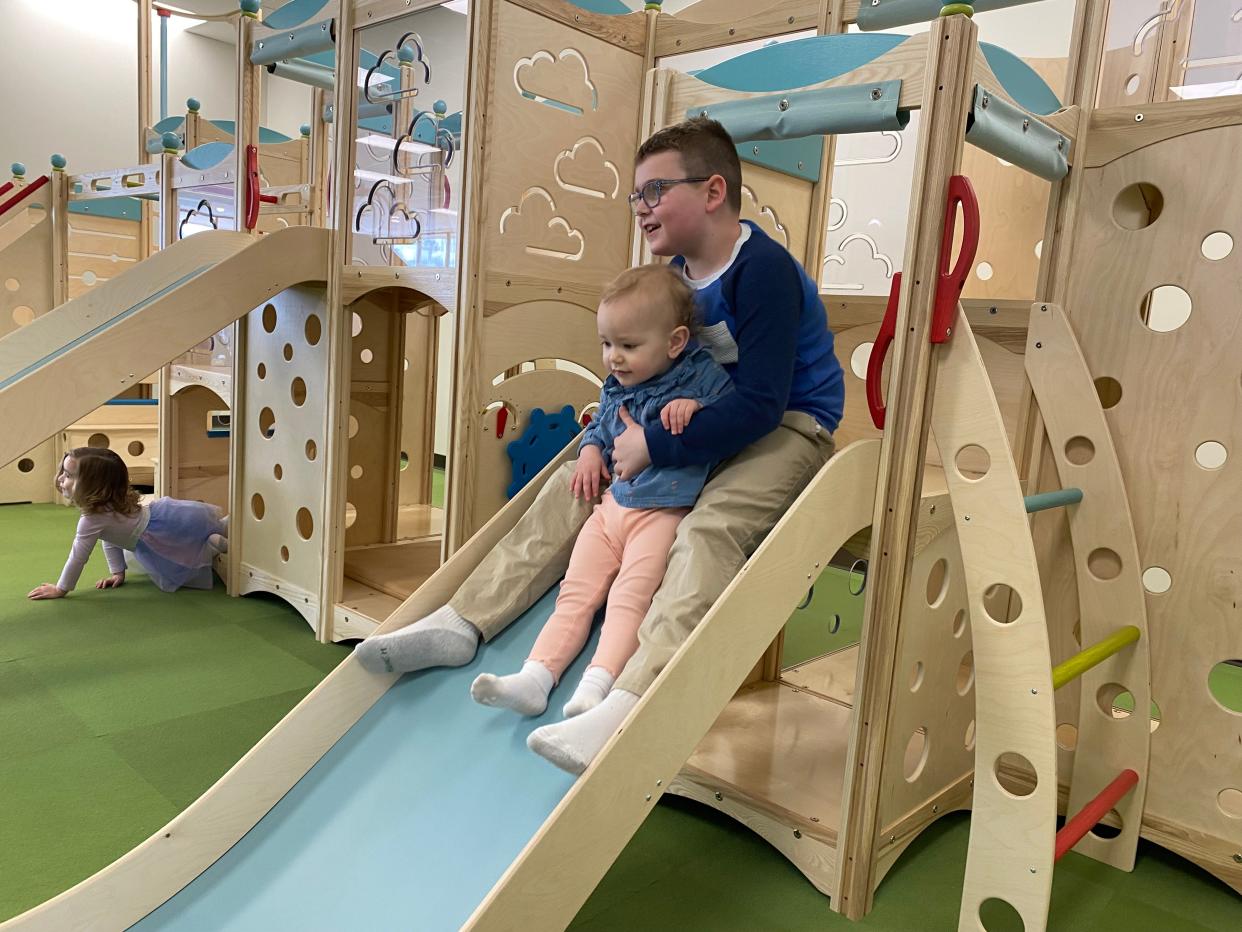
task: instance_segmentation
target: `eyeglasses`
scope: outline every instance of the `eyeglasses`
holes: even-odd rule
[[[664,189],[677,184],[704,182],[710,180],[711,175],[707,177],[691,177],[676,179],[654,179],[649,181],[638,191],[628,195],[628,201],[632,210],[636,210],[640,200],[650,209],[656,208],[660,203]]]

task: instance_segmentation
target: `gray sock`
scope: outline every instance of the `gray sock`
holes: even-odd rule
[[[541,662],[527,660],[520,672],[500,677],[489,673],[478,675],[471,687],[471,696],[477,702],[484,705],[509,709],[527,716],[541,715],[546,709],[548,696],[554,684],[553,674]]]
[[[443,666],[453,667],[466,665],[474,657],[481,636],[478,629],[449,606],[445,605],[411,625],[389,634],[369,637],[357,646],[354,652],[364,669],[375,673],[410,672],[430,667]]]

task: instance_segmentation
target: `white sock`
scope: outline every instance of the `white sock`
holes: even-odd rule
[[[628,691],[613,689],[600,704],[576,717],[534,729],[527,738],[528,748],[562,769],[574,774],[581,774],[615,733],[638,702],[640,697]]]
[[[356,646],[354,653],[363,667],[370,672],[410,672],[436,666],[462,667],[473,659],[481,636],[478,629],[449,606],[445,605],[411,625],[389,634],[369,637]]]
[[[471,696],[477,702],[484,705],[506,708],[527,716],[541,715],[546,709],[548,696],[554,684],[553,674],[539,661],[526,660],[520,672],[500,677],[489,673],[480,674],[471,685]]]
[[[208,545],[218,553],[224,554],[228,552],[228,538],[218,534],[211,534],[207,539]]]
[[[609,694],[615,679],[608,671],[599,666],[590,666],[585,672],[569,701],[562,707],[565,718],[577,716],[597,706]]]

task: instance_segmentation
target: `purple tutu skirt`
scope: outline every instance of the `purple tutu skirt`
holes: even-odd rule
[[[163,591],[172,592],[210,571],[215,551],[208,543],[208,536],[218,533],[227,536],[221,510],[216,506],[194,501],[160,498],[150,503],[148,525],[135,546],[134,555],[156,585]]]

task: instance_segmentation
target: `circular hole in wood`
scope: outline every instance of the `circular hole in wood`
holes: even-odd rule
[[[967,480],[976,481],[983,478],[990,471],[990,456],[984,448],[975,444],[967,444],[958,451],[954,459],[955,465],[960,475]]]
[[[1001,754],[995,760],[993,769],[995,778],[1000,788],[1011,796],[1020,798],[1031,795],[1037,787],[1038,781],[1034,768],[1026,757],[1016,752],[1009,751]]]
[[[96,284],[98,280],[96,273],[90,270],[83,271],[82,278],[83,285],[92,286]]]
[[[1215,664],[1209,673],[1208,680],[1209,691],[1215,701],[1224,709],[1235,714],[1242,714],[1242,659],[1235,658]]]
[[[141,440],[132,440],[127,446],[128,453],[135,458],[144,454],[145,446]]]
[[[359,357],[362,364],[370,364],[374,358],[373,352],[369,348],[365,348],[360,351]]]
[[[1139,312],[1141,321],[1152,331],[1162,333],[1172,332],[1184,325],[1191,316],[1193,305],[1190,294],[1178,285],[1165,284],[1152,289],[1140,303]]]
[[[290,343],[286,343],[283,347],[282,352],[283,358],[287,361],[292,361],[294,353],[292,345]]]
[[[259,363],[257,367],[257,375],[260,380],[265,379],[267,372],[266,365],[263,363]]]
[[[218,340],[222,345],[227,346],[230,341],[230,336],[228,330],[224,330],[219,332],[213,340]]]
[[[994,268],[989,262],[983,261],[976,266],[976,276],[982,281],[988,281],[992,279],[994,275]]]
[[[275,307],[270,303],[264,306],[261,319],[263,329],[269,334],[273,333],[277,325],[277,312]]]
[[[1090,829],[1089,835],[1105,840],[1109,840],[1120,836],[1122,832],[1123,821],[1116,809],[1110,809],[1104,818]]]
[[[351,336],[356,337],[362,332],[363,326],[363,321],[360,315],[356,312],[352,312],[351,321]]]
[[[409,369],[410,363],[408,358],[403,358],[403,371],[408,371]]]
[[[1096,698],[1098,708],[1108,719],[1123,719],[1128,718],[1133,714],[1134,706],[1134,700],[1132,695],[1123,685],[1115,683],[1106,683],[1097,690]]]
[[[1108,548],[1098,548],[1089,553],[1087,561],[1088,569],[1095,578],[1104,581],[1115,579],[1120,573],[1122,568],[1122,561],[1116,552]]]
[[[28,306],[21,305],[14,308],[12,312],[12,318],[15,324],[19,327],[26,326],[34,320],[35,316],[34,310]]]
[[[965,633],[967,622],[967,613],[965,609],[959,609],[954,617],[953,622],[952,634],[954,638],[960,638]]]
[[[29,458],[23,458],[18,461],[17,466],[20,473],[28,473],[32,472],[35,466],[33,459]]]
[[[10,277],[5,280],[5,287],[8,292],[15,292],[20,289],[20,284],[19,280]]]
[[[1208,235],[1201,244],[1201,254],[1210,261],[1218,261],[1224,259],[1232,252],[1234,244],[1233,238],[1229,234],[1222,231],[1217,231]]]
[[[357,509],[352,503],[346,502],[345,509],[345,527],[348,528],[352,526],[357,520]]]
[[[1005,900],[995,897],[989,897],[980,904],[979,911],[979,921],[983,929],[987,932],[1024,932],[1025,926],[1021,916],[1015,908]]]
[[[1094,383],[1102,408],[1107,409],[1115,407],[1120,401],[1123,394],[1122,387],[1116,379],[1106,376],[1095,378]]]
[[[949,580],[948,575],[948,564],[946,559],[940,558],[933,565],[929,573],[926,586],[926,597],[929,607],[938,607],[942,602],[947,592]]]
[[[288,562],[290,557],[290,553],[288,547],[282,545],[280,548],[280,557],[283,562]]]
[[[1067,441],[1065,447],[1065,456],[1072,465],[1083,466],[1088,464],[1094,459],[1095,449],[1093,442],[1085,436],[1074,436]]]
[[[1161,720],[1161,711],[1156,701],[1152,698],[1150,713],[1151,717],[1150,730],[1153,734],[1159,728]]]
[[[301,506],[296,513],[295,518],[297,530],[303,540],[310,540],[313,534],[314,528],[313,518],[309,509]]]
[[[1082,645],[1081,624],[1081,620],[1077,620],[1073,626],[1071,632],[1073,639],[1080,649]]]
[[[1220,791],[1217,796],[1217,805],[1226,816],[1236,819],[1242,819],[1242,790],[1234,788],[1227,788]]]
[[[280,463],[276,463],[273,468],[273,472],[274,478],[278,481],[283,480],[283,468]]]
[[[1043,240],[1039,240],[1034,247],[1034,253],[1037,259],[1042,259]]]
[[[107,434],[100,432],[96,432],[89,436],[86,444],[88,447],[108,449],[110,446],[110,439]]]
[[[1060,723],[1056,729],[1056,740],[1058,747],[1067,750],[1075,750],[1078,738],[1078,729],[1074,724],[1068,723]]]
[[[1220,443],[1216,441],[1208,441],[1198,445],[1195,450],[1195,462],[1204,469],[1217,469],[1224,465],[1228,456],[1226,448]]]
[[[261,436],[265,438],[271,438],[275,432],[274,426],[275,422],[275,417],[271,408],[265,407],[259,413],[258,425]]]
[[[975,676],[975,670],[973,662],[973,651],[968,651],[961,659],[957,672],[955,686],[957,693],[964,696],[969,692],[973,685]]]
[[[404,451],[401,451],[399,459],[399,471],[405,471],[409,466],[410,459],[408,453]]]
[[[904,759],[904,771],[907,782],[915,782],[923,772],[928,758],[929,744],[925,728],[920,728],[913,732],[907,744]]]
[[[251,507],[252,513],[257,520],[262,520],[265,514],[265,502],[261,494],[255,492],[251,498]]]
[[[291,398],[295,406],[299,407],[305,404],[307,393],[307,387],[305,381],[300,377],[296,377],[292,380],[291,387]]]
[[[1153,566],[1145,569],[1142,575],[1142,582],[1147,592],[1154,594],[1161,594],[1167,592],[1171,587],[1171,576],[1165,568],[1157,566]]]
[[[1124,87],[1127,96],[1132,96],[1137,93],[1141,85],[1141,77],[1136,73],[1130,75],[1126,80]]]
[[[975,745],[976,735],[976,721],[972,719],[968,724],[964,735],[963,744],[966,751],[973,751]]]
[[[924,664],[920,661],[916,661],[911,669],[910,683],[909,687],[911,692],[916,692],[922,685],[924,679],[925,671]]]
[[[308,461],[315,461],[317,454],[317,445],[313,439],[307,439],[305,446],[305,454]]]
[[[319,342],[322,336],[322,323],[319,317],[314,314],[309,314],[305,322],[304,329],[305,340],[309,346],[316,346]]]
[[[1129,185],[1120,191],[1113,203],[1112,216],[1119,227],[1129,230],[1141,230],[1151,225],[1159,218],[1164,206],[1162,193],[1157,187],[1149,183],[1142,182]]]
[[[984,594],[984,608],[988,615],[994,622],[1004,625],[1013,623],[1020,617],[1023,607],[1022,599],[1018,593],[1006,584],[1000,583],[988,587]]]
[[[355,465],[351,467],[350,473],[350,477],[355,480],[360,479],[364,474],[364,468],[360,465]]]
[[[855,348],[850,357],[850,368],[853,374],[861,380],[866,378],[868,364],[874,343],[869,341],[861,344]]]
[[[359,428],[359,423],[356,417],[350,414],[348,425],[348,438],[353,439],[358,434]]]

